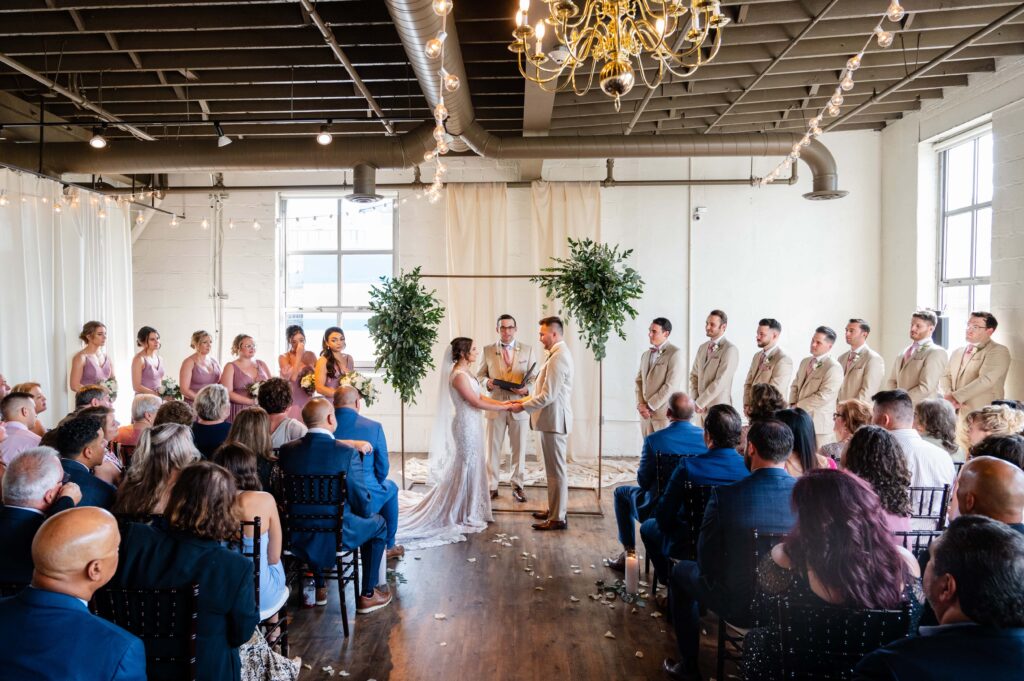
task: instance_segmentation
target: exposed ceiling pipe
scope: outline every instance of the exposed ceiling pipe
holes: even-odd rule
[[[559,159],[649,157],[711,157],[784,156],[790,153],[794,144],[800,141],[801,135],[782,133],[641,136],[605,136],[502,138],[489,133],[476,121],[461,53],[455,22],[448,22],[443,65],[445,70],[458,76],[464,85],[446,96],[445,103],[450,115],[445,124],[451,134],[460,136],[475,152],[487,158],[502,159]],[[385,0],[411,65],[431,109],[436,105],[439,88],[439,64],[425,55],[424,44],[441,30],[441,19],[433,12],[431,0]],[[813,191],[803,196],[809,199],[836,199],[848,193],[838,189],[838,178],[835,160],[823,144],[814,139],[802,152],[801,159],[812,169]]]
[[[76,104],[97,114],[100,118],[133,135],[139,139],[152,142],[155,138],[136,127],[122,121],[105,109],[59,85],[55,82],[38,72],[9,57],[5,54],[0,53],[0,62],[35,80],[51,90],[67,98]]]
[[[299,0],[303,8],[319,30],[330,49],[351,77],[355,86],[364,97],[390,135],[395,135],[395,129],[382,110],[359,75],[354,66],[337,42],[332,30],[323,20],[310,0]]]

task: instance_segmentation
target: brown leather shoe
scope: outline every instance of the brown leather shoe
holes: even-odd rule
[[[498,490],[496,489],[490,491],[490,499],[494,500],[498,498],[499,494]]]
[[[326,606],[328,599],[328,591],[327,587],[317,587],[315,594],[315,604],[318,606]]]
[[[523,488],[519,486],[512,486],[512,493],[513,497],[516,502],[523,503],[527,502],[527,498]]]
[[[356,603],[357,607],[356,612],[359,614],[366,614],[385,607],[391,603],[393,594],[384,592],[375,588],[372,596],[366,597],[358,595]]]
[[[625,550],[613,558],[607,559],[607,567],[615,571],[624,572],[626,555]]]
[[[532,517],[538,520],[545,521],[547,520],[549,515],[549,511],[545,510],[546,511],[538,511],[532,513]]]
[[[400,545],[396,545],[395,547],[386,550],[386,559],[389,560],[401,557],[405,555],[405,551],[404,546]]]
[[[567,530],[567,522],[552,519],[539,523],[532,524],[533,529],[540,531]]]

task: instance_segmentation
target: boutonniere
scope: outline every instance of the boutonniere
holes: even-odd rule
[[[816,360],[814,364],[814,368],[815,370],[819,368],[823,365],[823,361],[819,359],[817,360]]]
[[[770,357],[765,356],[762,361],[761,366],[765,368],[769,367],[771,363],[771,361]]]

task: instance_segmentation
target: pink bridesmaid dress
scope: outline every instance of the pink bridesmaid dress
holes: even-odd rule
[[[209,370],[196,363],[193,364],[190,380],[189,389],[196,393],[204,387],[208,385],[219,383],[221,375],[221,369],[215,358],[209,358],[211,366]],[[194,400],[185,398],[185,402],[192,406]]]
[[[141,376],[141,384],[158,394],[160,393],[160,386],[165,374],[162,359],[158,356],[155,364],[151,363],[146,357],[143,357],[143,366]]]
[[[80,381],[82,385],[98,385],[110,379],[112,372],[112,366],[109,355],[105,355],[103,363],[99,364],[94,355],[84,355],[84,359]]]
[[[255,379],[243,371],[236,362],[231,362],[234,368],[232,386],[232,392],[242,395],[248,396],[248,388],[257,381],[262,382],[270,378],[268,374],[264,369],[262,363],[257,362],[257,376]],[[231,402],[228,420],[233,422],[235,416],[250,405],[245,405]]]
[[[311,400],[311,395],[302,388],[299,382],[302,374],[307,368],[311,376],[315,365],[310,365],[302,364],[299,370],[299,375],[292,378],[288,381],[290,387],[292,402],[287,411],[289,416],[298,420],[301,422],[302,418],[301,414],[302,408]],[[307,352],[307,355],[312,353]]]

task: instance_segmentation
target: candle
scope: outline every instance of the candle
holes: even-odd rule
[[[635,552],[630,552],[626,554],[625,565],[625,581],[627,594],[635,594],[638,592],[639,584],[639,563],[638,558]]]

